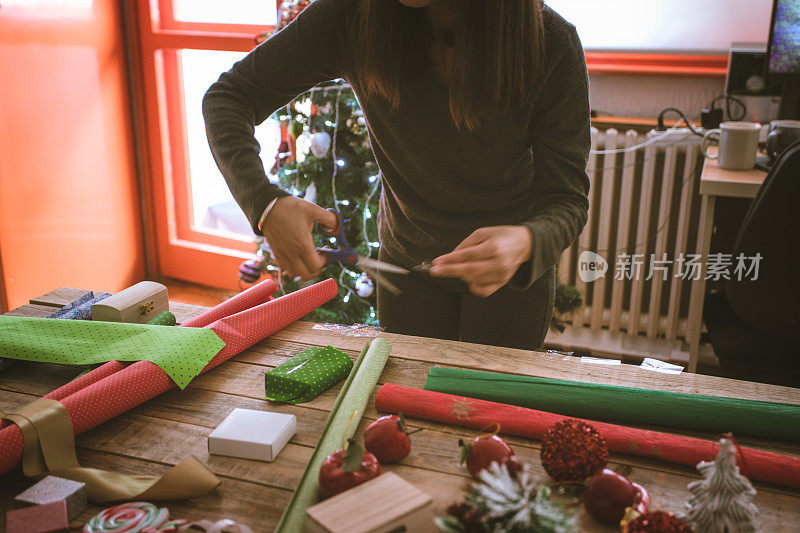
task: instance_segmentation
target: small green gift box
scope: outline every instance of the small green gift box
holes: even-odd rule
[[[266,396],[268,400],[294,404],[306,402],[312,400],[339,381],[347,377],[353,366],[353,362],[347,354],[330,346],[308,348],[265,374],[265,384]]]

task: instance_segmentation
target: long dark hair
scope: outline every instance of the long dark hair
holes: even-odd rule
[[[544,50],[543,8],[542,0],[458,0],[451,3],[455,22],[455,29],[452,36],[453,58],[448,74],[449,103],[452,119],[458,126],[473,129],[479,124],[479,114],[486,109],[504,111],[529,102],[542,69]],[[428,20],[425,9],[408,7],[395,0],[362,0],[358,20],[356,36],[367,94],[383,96],[395,110],[400,106],[399,86],[401,82],[414,76],[431,64],[427,44],[434,36],[434,31]]]

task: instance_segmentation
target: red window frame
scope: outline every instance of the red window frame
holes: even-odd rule
[[[192,201],[184,101],[179,50],[183,49],[236,51],[249,52],[255,45],[254,36],[272,28],[259,25],[247,25],[183,22],[174,19],[171,0],[145,0],[136,3],[134,42],[136,69],[141,83],[137,83],[138,118],[143,127],[142,149],[145,161],[146,188],[145,195],[150,226],[147,230],[151,242],[150,253],[156,256],[160,275],[222,288],[237,289],[237,267],[242,260],[252,257],[255,247],[251,241],[197,229],[191,225]],[[276,10],[281,1],[276,0]]]
[[[142,127],[140,132],[146,186],[144,191],[150,223],[147,232],[151,244],[149,252],[157,261],[160,275],[223,288],[237,288],[237,268],[241,261],[252,256],[255,246],[250,241],[198,230],[191,226],[192,200],[189,170],[184,100],[179,49],[240,51],[248,52],[255,46],[254,37],[270,26],[189,22],[174,20],[172,0],[142,0],[134,3],[133,42],[135,70],[140,82],[136,84],[137,118]],[[724,76],[727,66],[727,56],[682,54],[614,53],[586,51],[587,65],[591,73],[686,76]],[[282,0],[275,0],[277,10]]]

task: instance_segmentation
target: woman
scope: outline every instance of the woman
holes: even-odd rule
[[[366,115],[372,147],[381,171],[382,189],[378,222],[382,260],[408,268],[432,262],[429,275],[390,277],[403,292],[397,296],[378,286],[378,315],[381,325],[391,332],[529,349],[539,348],[550,323],[554,294],[554,267],[562,252],[580,232],[587,219],[589,181],[584,169],[589,148],[588,82],[583,51],[574,27],[536,0],[315,0],[289,25],[224,73],[206,94],[203,106],[210,146],[224,178],[258,234],[264,234],[282,271],[307,280],[319,275],[325,260],[315,250],[310,231],[315,221],[331,227],[336,219],[321,207],[289,195],[265,179],[253,126],[318,82],[342,77],[352,85]],[[453,277],[463,281],[464,290],[453,290]]]

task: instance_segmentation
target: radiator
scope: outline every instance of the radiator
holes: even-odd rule
[[[587,169],[591,182],[589,215],[587,224],[580,236],[563,254],[557,269],[561,282],[574,285],[582,292],[584,306],[564,321],[572,326],[570,330],[602,330],[627,336],[670,340],[685,339],[691,280],[678,271],[676,262],[696,253],[699,204],[698,186],[702,163],[698,137],[682,129],[660,132],[638,133],[632,130],[622,133],[612,129],[602,131],[592,128],[592,150]],[[584,281],[577,269],[588,265],[578,263],[584,251],[595,252],[607,262],[607,271],[594,281]],[[631,276],[631,268],[620,273],[620,265],[637,264],[640,257],[643,262],[640,274]],[[649,141],[655,141],[640,149],[615,153],[596,153],[639,145]],[[647,280],[651,257],[655,259],[657,268],[651,278]]]

